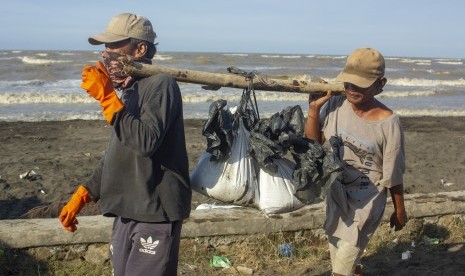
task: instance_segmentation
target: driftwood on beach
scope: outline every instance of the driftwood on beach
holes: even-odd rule
[[[136,62],[126,58],[120,59],[124,66],[122,70],[132,75],[144,77],[157,74],[164,73],[173,77],[179,82],[183,82],[206,85],[214,90],[224,87],[247,89],[249,86],[249,79],[253,81],[253,86],[255,90],[303,93],[324,93],[329,90],[331,90],[336,93],[343,93],[343,84],[332,84],[321,82],[302,80],[295,78],[288,77],[288,78],[268,76],[262,74],[258,74],[246,76],[239,74],[227,73],[214,73],[199,71],[167,67],[158,65],[152,65]]]

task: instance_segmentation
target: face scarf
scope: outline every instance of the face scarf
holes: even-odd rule
[[[137,77],[129,75],[123,71],[123,65],[118,58],[127,55],[122,54],[104,51],[102,55],[103,63],[109,74],[113,84],[115,90],[122,90],[132,85],[137,79]],[[152,64],[151,59],[145,58],[134,58],[134,61],[147,64]]]

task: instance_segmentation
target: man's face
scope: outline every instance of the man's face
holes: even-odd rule
[[[129,39],[124,41],[113,43],[109,43],[105,44],[105,50],[101,53],[105,67],[110,75],[113,85],[115,89],[120,89],[126,85],[131,79],[129,75],[123,71],[123,67],[118,59],[122,56],[128,55],[134,57],[136,56],[137,52],[132,45]]]
[[[109,53],[116,53],[122,55],[126,55],[135,56],[135,50],[132,46],[131,48],[130,39],[114,43],[109,43],[105,44],[105,51]]]
[[[344,82],[345,94],[348,101],[354,104],[362,104],[366,102],[371,101],[374,97],[376,95],[380,93],[385,83],[385,79],[383,78],[375,81],[370,87],[364,88],[355,85],[355,84]]]

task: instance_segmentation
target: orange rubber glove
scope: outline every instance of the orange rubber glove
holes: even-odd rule
[[[74,193],[69,201],[63,208],[59,216],[59,219],[65,229],[71,232],[77,231],[77,226],[78,222],[76,216],[81,210],[85,205],[87,203],[91,202],[91,198],[88,196],[88,192],[86,188],[82,186],[79,186],[75,193]]]
[[[90,95],[94,98],[99,101],[103,111],[104,116],[108,124],[112,124],[114,114],[122,109],[124,105],[120,100],[114,91],[112,82],[108,73],[102,62],[98,61],[96,66],[85,66],[82,72],[82,82],[81,87]]]

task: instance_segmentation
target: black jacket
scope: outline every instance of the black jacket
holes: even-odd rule
[[[138,80],[130,87],[123,91],[122,98],[125,107],[115,115],[113,129],[108,148],[104,156],[86,185],[90,195],[94,202],[100,200],[101,209],[104,216],[117,216],[145,222],[157,222],[183,220],[189,216],[191,203],[191,187],[189,177],[188,160],[185,142],[182,100],[179,88],[175,80],[167,75],[156,75]]]

